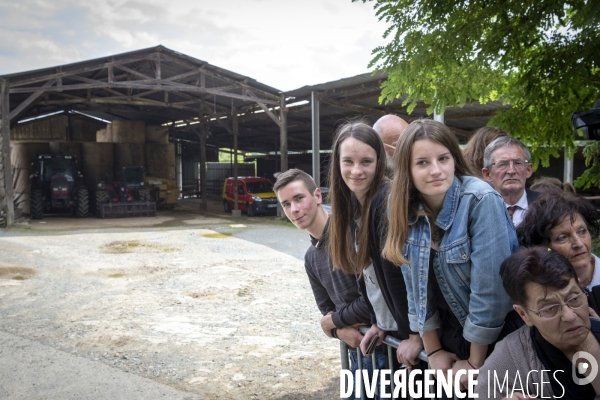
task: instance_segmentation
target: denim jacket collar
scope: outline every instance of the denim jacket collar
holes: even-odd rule
[[[459,202],[461,193],[461,189],[462,181],[456,176],[455,176],[452,184],[444,197],[442,208],[434,224],[444,230],[448,230],[454,219]],[[416,215],[414,212],[409,215],[409,226],[414,224],[417,222],[419,215]],[[420,211],[424,211],[423,205],[419,203],[418,210]]]

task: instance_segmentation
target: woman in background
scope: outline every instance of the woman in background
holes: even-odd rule
[[[489,143],[498,138],[504,136],[508,136],[508,133],[501,129],[496,127],[482,127],[475,132],[471,137],[463,150],[463,156],[474,176],[482,178],[482,172],[485,149]]]
[[[600,321],[590,318],[585,292],[578,282],[578,277],[570,262],[564,256],[544,246],[529,248],[522,248],[505,260],[501,267],[503,286],[510,296],[514,304],[514,308],[527,324],[500,342],[481,369],[476,390],[480,398],[491,399],[507,398],[514,392],[516,398],[533,398],[594,399],[600,392],[600,373],[590,382],[582,382],[584,376],[574,371],[582,371],[581,364],[589,362],[587,358],[577,357],[581,350],[596,360],[600,359]],[[591,368],[583,373],[590,374]]]
[[[590,292],[588,300],[590,306],[596,313],[600,313],[600,259],[592,252],[593,244],[598,238],[600,231],[600,211],[591,203],[568,192],[557,190],[553,190],[547,193],[542,193],[536,201],[532,203],[522,223],[517,229],[517,237],[521,246],[530,247],[540,245],[546,246],[556,251],[568,259],[575,269],[580,285]]]

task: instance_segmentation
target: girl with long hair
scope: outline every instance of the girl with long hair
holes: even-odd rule
[[[511,309],[511,300],[503,289],[499,271],[501,262],[518,248],[514,227],[506,211],[502,197],[486,183],[473,176],[463,157],[454,134],[442,123],[426,119],[414,121],[406,128],[398,142],[394,157],[394,174],[389,197],[389,226],[383,256],[401,267],[406,283],[410,329],[420,333],[432,369],[446,372],[479,368],[483,365],[490,345],[496,341],[502,330],[505,317]]]
[[[369,205],[383,182],[387,181],[385,174],[385,149],[380,137],[371,127],[361,122],[352,122],[344,125],[340,128],[334,140],[330,161],[329,174],[329,196],[332,212],[330,218],[330,241],[331,255],[334,268],[340,269],[349,274],[362,274],[363,269],[369,265],[370,259],[368,244],[369,240],[368,224],[361,224],[356,231],[356,242],[363,245],[355,246],[354,233],[351,229],[358,218],[364,221],[369,220]]]
[[[362,351],[366,354],[367,343],[375,333],[379,335],[378,344],[382,343],[386,331],[397,332],[401,338],[408,337],[408,324],[405,317],[403,323],[397,323],[397,316],[391,312],[397,308],[392,302],[388,292],[383,293],[385,283],[381,267],[380,247],[374,245],[379,238],[370,228],[381,213],[377,207],[372,207],[373,200],[384,188],[389,179],[385,177],[387,156],[380,136],[369,126],[360,122],[350,122],[340,127],[335,137],[330,161],[329,180],[330,185],[329,192],[332,210],[329,227],[329,242],[333,268],[342,270],[347,273],[357,275],[364,296],[370,306],[376,321],[365,335],[361,344]],[[406,301],[403,314],[406,315]]]

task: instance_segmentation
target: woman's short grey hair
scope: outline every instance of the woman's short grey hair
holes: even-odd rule
[[[531,154],[528,148],[521,142],[517,139],[513,137],[509,136],[504,136],[496,139],[490,143],[488,145],[485,149],[484,154],[484,168],[490,169],[492,162],[492,154],[498,149],[504,146],[516,146],[520,147],[523,151],[526,160],[531,161]]]

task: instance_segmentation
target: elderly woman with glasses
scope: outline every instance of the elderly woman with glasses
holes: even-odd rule
[[[504,288],[514,303],[513,307],[527,325],[509,335],[496,345],[495,349],[479,372],[477,391],[480,398],[492,399],[509,398],[541,398],[594,399],[600,392],[600,375],[597,361],[600,357],[600,320],[590,318],[586,294],[571,263],[562,255],[544,246],[524,248],[514,253],[503,262],[500,271]]]
[[[590,290],[595,286],[600,285],[600,260],[592,252],[592,241],[597,238],[600,230],[599,222],[600,214],[596,207],[586,200],[566,192],[557,191],[552,193],[542,193],[535,202],[531,204],[522,222],[517,229],[517,235],[520,245],[528,247],[539,245],[547,246],[566,257],[572,264],[577,274],[581,286]]]

